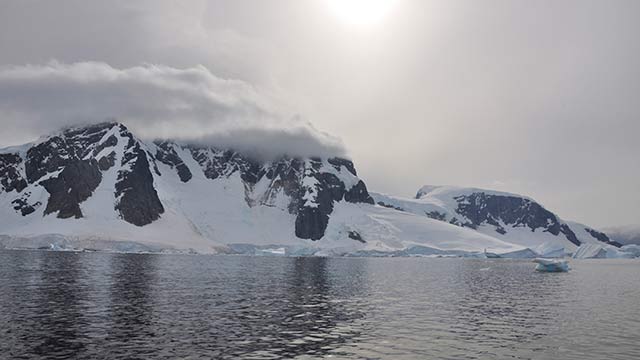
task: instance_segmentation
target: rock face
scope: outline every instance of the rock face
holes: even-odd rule
[[[27,181],[25,180],[20,172],[20,168],[23,164],[22,158],[17,154],[8,153],[6,154],[0,154],[0,191],[10,192],[15,191],[20,192],[27,187]]]
[[[154,187],[154,179],[150,169],[150,164],[146,152],[141,149],[140,145],[136,143],[130,151],[125,154],[122,164],[125,168],[118,172],[118,180],[115,187],[117,201],[115,208],[120,214],[124,220],[137,226],[143,226],[151,223],[160,218],[160,214],[164,213],[164,208]]]
[[[625,245],[636,244],[640,244],[640,225],[629,225],[625,226],[620,226],[605,228],[604,230],[610,239],[618,243]]]
[[[262,163],[232,151],[201,147],[190,146],[186,148],[196,162],[202,166],[205,176],[209,179],[227,178],[237,173],[246,185],[248,190],[255,188],[260,183],[267,183],[267,189],[257,201],[247,197],[249,205],[269,205],[276,195],[281,192],[291,199],[287,210],[296,216],[295,231],[296,236],[303,239],[318,240],[324,236],[333,208],[334,203],[342,200],[353,203],[366,203],[373,204],[373,199],[369,196],[365,183],[358,179],[351,161],[339,158],[320,159],[316,158],[306,160],[286,157],[272,162]]]
[[[483,224],[489,224],[495,227],[496,232],[504,234],[506,231],[503,225],[510,225],[514,227],[526,227],[534,231],[538,229],[556,235],[563,233],[569,241],[579,246],[580,242],[574,233],[566,224],[562,224],[556,215],[547,210],[537,203],[525,198],[520,197],[488,194],[483,192],[475,192],[468,195],[462,195],[454,197],[457,203],[456,213],[468,220],[459,224],[474,229]]]
[[[322,162],[318,159],[312,159],[307,162],[305,168],[302,191],[304,192],[299,201],[298,215],[296,219],[296,237],[317,240],[323,236],[329,221],[329,216],[333,210],[333,203],[343,200],[354,203],[365,203],[374,204],[373,200],[368,193],[363,181],[359,181],[347,191],[345,184],[336,174],[323,171]],[[354,178],[356,175],[352,163],[342,159],[331,159],[327,161],[337,169],[345,168]]]
[[[365,183],[358,178],[352,161],[341,158],[320,158],[304,159],[284,156],[273,161],[260,161],[232,150],[206,146],[183,144],[169,140],[147,143],[138,139],[121,123],[103,123],[95,125],[67,129],[25,148],[20,152],[0,152],[0,195],[11,193],[13,210],[22,216],[54,216],[61,219],[79,219],[84,217],[83,206],[100,189],[100,205],[106,212],[113,211],[123,221],[141,228],[161,219],[166,210],[158,190],[159,183],[171,184],[175,176],[187,189],[194,180],[194,171],[201,173],[206,181],[226,183],[237,177],[243,186],[242,192],[238,194],[246,203],[247,207],[279,207],[296,218],[293,231],[298,238],[316,240],[324,237],[335,202],[363,203],[372,204],[373,200],[367,190]],[[214,204],[219,200],[211,197],[210,202]],[[40,194],[47,194],[46,201]]]
[[[156,156],[157,160],[175,169],[181,181],[186,183],[192,178],[192,174],[188,167],[184,164],[183,160],[179,157],[174,148],[174,144],[170,142],[164,141],[158,141],[155,143],[158,147],[158,151],[157,149]]]
[[[424,186],[417,193],[414,199],[406,199],[380,194],[373,194],[375,201],[380,205],[402,211],[412,213],[461,227],[469,228],[493,236],[526,246],[538,242],[553,242],[559,239],[568,241],[571,245],[566,245],[570,248],[579,246],[585,242],[601,242],[615,246],[621,246],[616,242],[610,240],[606,234],[580,224],[565,221],[532,199],[520,195],[474,188],[464,188],[448,186]]]
[[[616,247],[623,247],[622,243],[612,240],[605,233],[589,228],[585,228],[586,231],[592,236],[602,242],[612,245]]]
[[[89,160],[73,160],[66,165],[57,177],[53,177],[39,182],[49,192],[50,196],[44,214],[49,214],[57,212],[57,218],[82,218],[83,215],[79,205],[84,201],[90,197],[102,180],[102,176],[95,159]]]

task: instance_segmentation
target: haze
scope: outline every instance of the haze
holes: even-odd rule
[[[600,227],[638,222],[640,211],[640,144],[637,140],[640,129],[640,1],[547,0],[543,1],[465,1],[379,0],[342,7],[332,0],[214,1],[20,1],[5,0],[0,7],[0,147],[24,143],[67,123],[111,117],[123,118],[150,136],[179,134],[186,137],[211,136],[222,124],[226,132],[243,131],[243,141],[256,138],[265,148],[302,131],[318,152],[342,153],[344,147],[372,191],[412,196],[424,183],[484,187],[529,195],[563,217]],[[142,81],[132,74],[162,68],[160,75]],[[198,94],[175,95],[183,84]],[[104,95],[122,105],[111,111]],[[140,106],[148,91],[158,97]],[[79,67],[87,70],[82,77],[72,77]],[[109,74],[131,74],[128,81]],[[126,90],[132,97],[116,96]],[[264,130],[275,136],[261,138]],[[51,68],[60,73],[52,78]]]

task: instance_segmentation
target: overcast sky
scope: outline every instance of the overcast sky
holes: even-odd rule
[[[146,136],[212,136],[222,142],[235,138],[241,147],[254,143],[280,151],[282,146],[326,154],[348,153],[371,190],[412,197],[423,184],[446,184],[492,188],[530,195],[563,217],[599,227],[640,222],[640,1],[543,0],[539,1],[370,0],[383,10],[368,19],[372,4],[348,9],[335,5],[335,0],[121,1],[55,1],[2,0],[0,10],[0,146],[20,144],[68,123],[115,116]]]

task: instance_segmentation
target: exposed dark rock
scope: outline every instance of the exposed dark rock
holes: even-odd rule
[[[446,214],[435,210],[427,212],[425,212],[425,213],[429,218],[441,221],[446,221]]]
[[[352,239],[362,243],[367,243],[357,231],[348,231],[348,237]]]
[[[131,170],[123,170],[119,172],[116,187],[116,198],[120,199],[115,208],[120,214],[124,220],[137,226],[143,226],[151,223],[160,218],[160,214],[164,213],[164,208],[154,187],[153,175],[150,170],[150,165],[145,151],[141,150],[139,145],[134,143],[134,147],[125,157],[122,165],[127,165],[131,164]]]
[[[13,209],[26,216],[34,213],[41,204],[30,199],[31,194],[23,191],[30,186],[43,186],[50,194],[44,214],[56,213],[59,218],[82,218],[81,203],[89,198],[102,181],[102,173],[117,167],[118,174],[115,186],[116,210],[125,221],[138,226],[144,226],[158,219],[165,210],[154,187],[154,173],[161,177],[157,160],[175,169],[181,181],[188,182],[193,178],[192,170],[185,164],[182,149],[187,150],[192,158],[200,165],[206,177],[212,180],[238,175],[244,184],[245,196],[248,205],[282,206],[279,197],[283,194],[290,198],[286,210],[296,217],[295,234],[301,238],[317,240],[323,237],[336,202],[342,201],[374,204],[364,182],[360,181],[348,189],[343,176],[350,179],[357,174],[352,162],[342,158],[323,159],[319,158],[299,159],[286,157],[268,162],[260,161],[232,150],[221,150],[210,147],[184,146],[171,142],[156,143],[157,149],[153,155],[121,124],[109,122],[100,124],[68,129],[50,137],[29,149],[24,160],[18,154],[0,154],[0,191],[20,191],[20,197],[12,202]],[[351,232],[348,236],[357,241],[362,240],[358,232]],[[121,160],[119,151],[121,147],[123,151]]]
[[[208,148],[190,147],[189,150],[190,150],[195,161],[199,163],[203,169],[205,177],[209,179],[214,180],[225,174],[226,166],[233,153],[229,152],[217,153]]]
[[[299,208],[296,220],[296,236],[305,239],[318,240],[323,237],[329,220],[329,216],[333,210],[333,205],[334,201],[340,201],[343,197],[345,192],[344,185],[335,175],[327,173],[317,173],[312,175],[317,181],[316,185],[312,188],[306,190],[307,195],[312,194],[316,197],[312,200],[300,201],[302,206]],[[312,163],[312,169],[316,169]]]
[[[394,209],[400,211],[404,211],[406,210],[400,207],[389,204],[387,204],[381,201],[380,200],[377,204],[384,207]]]
[[[18,169],[18,168],[22,162],[22,158],[17,154],[12,154],[0,154],[0,190],[4,189],[4,191],[9,192],[15,190],[19,193],[27,187],[27,181],[23,178]]]
[[[569,241],[578,246],[582,245],[581,244],[581,243],[577,238],[575,234],[570,228],[567,224],[562,224],[560,227],[560,232],[564,234]],[[553,234],[556,235],[558,234]]]
[[[117,137],[114,135],[110,135],[105,141],[98,145],[94,151],[93,152],[93,156],[98,156],[102,150],[103,150],[109,147],[113,147],[117,145],[118,141]]]
[[[124,130],[124,126],[115,122],[104,122],[102,123],[64,130],[63,135],[77,152],[77,154],[84,156],[90,153],[93,145],[99,144],[100,141],[109,130],[115,127],[117,127]],[[117,143],[117,139],[111,139],[109,138],[105,141],[112,145],[102,147],[113,146]],[[94,152],[94,156],[98,154]]]
[[[28,150],[25,165],[26,178],[29,183],[34,183],[42,177],[63,167],[76,160],[83,159],[101,145],[97,145],[110,129],[117,126],[123,131],[127,129],[120,124],[108,122],[84,127],[65,130],[62,134],[52,137]]]
[[[159,149],[156,154],[156,159],[161,162],[171,167],[176,169],[178,175],[181,181],[185,183],[189,181],[193,176],[191,172],[182,159],[177,153],[170,142],[155,142]]]
[[[357,176],[356,170],[354,166],[352,161],[341,158],[333,157],[335,158],[329,158],[328,161],[331,165],[333,165],[335,169],[339,171],[342,169],[339,167],[344,166],[352,175]]]
[[[313,194],[315,197],[309,205],[309,200],[305,201],[300,201],[301,206],[298,210],[298,215],[296,219],[296,236],[300,238],[317,240],[323,237],[328,223],[330,214],[333,212],[334,202],[343,200],[354,203],[364,203],[375,204],[374,200],[369,194],[363,181],[361,181],[346,192],[344,183],[335,175],[330,173],[318,172],[321,168],[322,162],[319,166],[317,160],[312,160],[305,176],[311,176],[315,178],[316,182],[313,189],[302,189],[301,194]]]
[[[586,231],[593,237],[599,241],[609,244],[616,247],[622,247],[622,244],[616,241],[612,240],[604,233],[593,229],[587,228],[585,228],[585,232]]]
[[[348,191],[346,193],[344,197],[346,201],[354,203],[363,203],[374,204],[375,202],[373,198],[369,194],[365,184],[361,179],[359,182]]]
[[[116,156],[115,152],[111,152],[109,155],[101,157],[98,161],[98,165],[100,170],[102,171],[106,171],[108,170],[115,165]]]
[[[42,205],[42,203],[38,201],[33,204],[28,204],[28,198],[31,194],[30,192],[26,192],[21,198],[16,199],[12,201],[12,205],[14,205],[13,209],[20,212],[22,216],[26,216],[31,214],[36,211],[36,209]]]
[[[331,207],[334,201],[338,201],[342,200],[345,195],[345,186],[343,182],[335,175],[330,173],[316,173],[314,176],[318,183],[316,187],[318,194],[315,200],[319,203],[331,203]]]
[[[206,177],[213,180],[222,177],[228,177],[238,171],[241,178],[250,188],[266,176],[271,182],[263,200],[267,202],[281,190],[290,197],[289,212],[296,215],[296,236],[301,238],[317,240],[323,236],[333,209],[334,202],[343,200],[354,203],[366,203],[373,204],[375,200],[369,195],[365,183],[361,181],[347,191],[344,183],[335,174],[321,171],[324,163],[321,158],[311,158],[305,162],[298,159],[284,158],[268,164],[259,162],[232,151],[223,151],[212,148],[190,146],[189,148],[194,160],[200,164]],[[352,161],[339,158],[333,158],[326,161],[338,171],[349,171],[352,175],[356,174]],[[313,189],[305,189],[301,185],[305,177],[315,177],[316,184]],[[310,203],[302,199],[308,192],[313,193],[314,200]],[[247,199],[249,205],[253,206],[252,200]]]
[[[68,218],[72,217],[79,218],[83,217],[79,204],[88,199],[100,183],[102,178],[96,159],[91,160],[75,160],[66,165],[60,174],[56,177],[45,180],[40,183],[50,194],[44,214],[49,214],[54,212],[58,212],[57,218]]]
[[[65,141],[59,137],[54,137],[29,149],[27,153],[27,159],[25,165],[25,170],[28,182],[33,183],[45,175],[55,171],[67,164],[73,155],[69,153]]]
[[[282,159],[267,168],[264,176],[272,182],[270,187],[266,194],[265,201],[276,195],[279,191],[283,191],[285,195],[289,196],[291,200],[288,206],[289,213],[293,214],[297,214],[302,201],[302,197],[304,192],[300,185],[300,180],[304,172],[304,163],[298,159]]]
[[[323,237],[328,224],[330,211],[326,209],[321,209],[314,207],[301,207],[296,218],[295,225],[295,233],[297,237],[304,239],[318,240]]]
[[[580,246],[580,242],[569,226],[560,222],[555,215],[537,203],[525,198],[502,195],[493,195],[482,192],[478,192],[468,195],[454,197],[458,204],[456,212],[471,222],[465,223],[461,225],[475,229],[484,223],[493,225],[498,233],[503,234],[507,232],[501,224],[502,223],[516,227],[527,227],[533,231],[540,230],[556,235],[563,233],[570,242]],[[458,224],[453,222],[454,218],[450,223]]]

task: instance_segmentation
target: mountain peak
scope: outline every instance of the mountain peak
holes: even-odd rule
[[[567,242],[562,246],[571,249],[586,243],[593,242],[615,246],[621,246],[605,234],[584,225],[563,220],[530,197],[511,193],[477,188],[426,185],[417,191],[415,199],[406,199],[380,194],[372,194],[376,203],[383,206],[419,215],[458,226],[469,228],[526,246],[542,242]]]
[[[271,161],[256,160],[230,149],[184,144],[171,140],[151,142],[140,140],[121,123],[112,121],[69,127],[49,136],[34,144],[25,145],[26,151],[3,155],[0,159],[0,200],[13,206],[6,217],[7,228],[15,228],[19,231],[31,231],[23,224],[58,224],[54,219],[65,220],[64,224],[58,231],[62,233],[73,232],[74,226],[82,222],[101,226],[95,219],[106,219],[116,228],[125,228],[129,225],[144,228],[169,225],[163,217],[176,218],[198,237],[217,238],[217,232],[208,224],[213,220],[202,215],[228,206],[219,202],[240,202],[239,213],[245,213],[247,209],[265,207],[284,212],[286,218],[293,216],[291,234],[303,239],[319,240],[324,236],[336,202],[373,203],[364,182],[358,178],[352,162],[341,158],[283,158]]]

